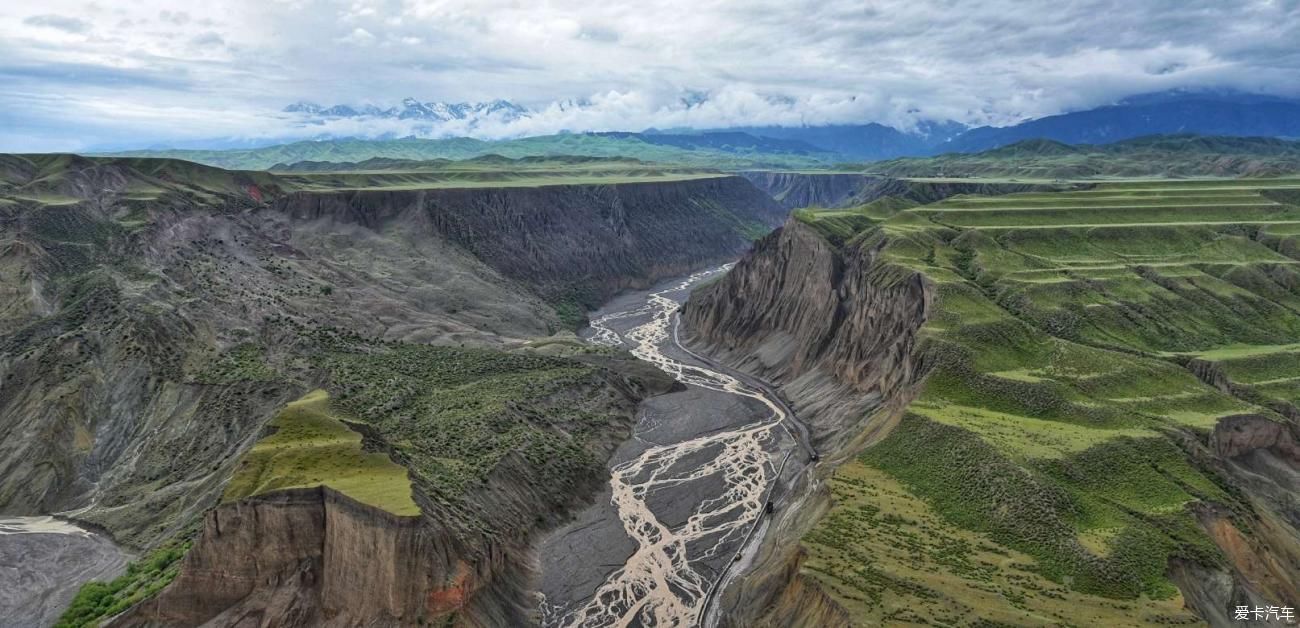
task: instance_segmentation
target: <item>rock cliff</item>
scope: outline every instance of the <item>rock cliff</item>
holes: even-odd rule
[[[690,342],[725,362],[777,385],[809,422],[817,448],[833,455],[863,435],[865,417],[886,401],[892,401],[923,375],[924,366],[917,350],[917,333],[932,305],[932,293],[923,275],[878,260],[879,246],[869,245],[842,250],[799,221],[792,220],[762,240],[724,279],[695,293],[682,310]]]
[[[1060,189],[1058,185],[1019,183],[995,183],[953,180],[943,181],[915,181],[869,174],[849,173],[810,173],[767,171],[749,171],[740,173],[758,188],[774,198],[785,208],[794,209],[807,207],[840,208],[866,204],[885,197],[890,197],[918,204],[924,204],[963,194],[994,195]]]
[[[621,290],[646,287],[661,278],[684,274],[703,265],[733,258],[748,249],[753,238],[783,221],[786,211],[740,177],[716,177],[665,183],[633,183],[614,185],[557,185],[537,187],[476,188],[403,191],[298,192],[276,201],[275,208],[296,220],[354,224],[381,231],[395,224],[432,232],[472,253],[503,275],[534,287],[542,296],[554,300],[575,298],[585,306],[594,307]]]
[[[421,517],[400,517],[356,502],[326,487],[273,492],[219,507],[206,515],[199,540],[183,561],[180,574],[165,591],[108,622],[110,626],[408,626],[456,613],[465,625],[492,625],[493,620],[510,615],[485,602],[485,589],[519,587],[519,583],[497,582],[511,577],[505,569],[508,548],[487,546],[482,554],[470,553],[456,538],[429,526]]]
[[[722,280],[693,294],[681,313],[692,346],[730,365],[775,384],[810,430],[813,443],[826,465],[834,465],[891,430],[928,370],[918,334],[933,304],[933,291],[922,274],[890,264],[879,257],[881,241],[841,249],[798,220],[792,220],[765,238]],[[791,489],[797,505],[782,510],[743,584],[723,592],[720,602],[728,625],[846,625],[848,616],[814,584],[798,575],[802,557],[797,540],[823,515],[830,499],[815,474]]]

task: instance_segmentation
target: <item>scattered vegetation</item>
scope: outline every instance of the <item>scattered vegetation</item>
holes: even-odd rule
[[[55,628],[91,628],[99,626],[101,622],[126,610],[133,605],[154,595],[168,585],[179,572],[181,560],[191,547],[191,534],[184,534],[169,541],[129,564],[125,573],[108,583],[93,581],[82,586],[67,609],[56,624]]]
[[[1011,625],[1072,623],[1069,606],[1084,605],[1101,626],[1119,610],[1148,624],[1189,622],[1164,571],[1171,556],[1214,566],[1220,555],[1186,508],[1196,500],[1233,504],[1234,496],[1212,470],[1202,468],[1180,447],[1180,433],[1200,438],[1222,417],[1245,412],[1271,414],[1254,396],[1225,394],[1203,384],[1186,366],[1190,358],[1215,361],[1234,382],[1254,387],[1263,399],[1285,400],[1300,379],[1294,339],[1300,337],[1297,238],[1289,229],[1270,231],[1300,219],[1300,210],[1272,191],[1296,186],[1300,180],[1145,181],[1106,183],[1081,190],[988,197],[960,196],[882,216],[859,209],[802,212],[798,217],[839,247],[884,246],[884,261],[929,275],[938,294],[933,314],[921,331],[931,372],[920,395],[896,429],[836,476],[837,504],[806,540],[813,558],[808,570],[841,601],[877,622],[927,616],[906,605],[925,607],[957,624],[987,619]],[[865,476],[898,484],[887,499],[854,479]]]
[[[335,407],[364,422],[391,444],[434,499],[447,506],[457,506],[469,488],[480,485],[512,458],[526,470],[529,480],[557,492],[599,466],[586,441],[598,428],[616,422],[616,417],[589,409],[590,396],[601,391],[594,368],[573,360],[528,352],[508,353],[494,350],[394,344],[377,351],[360,351],[340,347],[330,353],[326,364],[338,392]]]
[[[193,379],[198,383],[209,384],[231,384],[241,382],[252,382],[273,381],[279,378],[279,374],[267,363],[264,350],[256,343],[242,343],[224,352],[205,369],[196,374]]]

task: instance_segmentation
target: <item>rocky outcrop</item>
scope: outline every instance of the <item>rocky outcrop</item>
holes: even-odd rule
[[[1208,455],[1202,455],[1199,461],[1229,483],[1249,508],[1236,511],[1214,504],[1198,504],[1193,509],[1196,519],[1227,560],[1233,586],[1208,589],[1190,579],[1176,581],[1186,591],[1202,591],[1206,597],[1196,608],[1222,605],[1233,599],[1238,604],[1300,603],[1300,580],[1296,576],[1300,567],[1300,499],[1294,488],[1300,485],[1300,448],[1295,425],[1255,414],[1244,414],[1220,418],[1208,441]]]
[[[810,426],[817,449],[833,454],[854,448],[851,443],[864,436],[866,416],[918,381],[925,369],[916,352],[917,333],[934,299],[927,281],[921,274],[877,261],[881,242],[843,252],[800,221],[790,220],[783,228],[763,239],[724,279],[693,294],[682,313],[690,342],[720,361],[779,386]]]
[[[790,209],[809,207],[833,208],[851,205],[861,191],[879,178],[867,175],[848,173],[836,173],[820,174],[772,171],[748,171],[740,173],[758,188],[771,196],[784,207]]]
[[[199,540],[183,561],[177,580],[160,594],[109,622],[110,626],[403,626],[457,613],[473,618],[475,593],[490,586],[506,552],[499,551],[470,556],[454,537],[439,533],[420,517],[401,517],[358,503],[326,487],[280,491],[221,506],[206,515]]]
[[[1222,418],[1216,425],[1210,442],[1216,454],[1224,458],[1236,458],[1249,455],[1259,450],[1265,450],[1294,466],[1300,466],[1300,445],[1292,427],[1259,415],[1235,415]]]
[[[377,231],[395,227],[427,231],[466,249],[505,276],[523,282],[549,299],[573,299],[593,308],[620,290],[646,287],[661,279],[684,274],[706,265],[734,258],[750,247],[752,237],[780,223],[786,211],[740,177],[716,177],[672,182],[398,191],[300,192],[281,198],[274,206],[297,221],[324,221],[360,225]]]
[[[886,434],[897,423],[928,370],[917,334],[933,306],[933,288],[921,274],[880,261],[881,240],[843,249],[834,246],[809,226],[794,219],[764,239],[722,280],[693,294],[681,313],[691,345],[733,367],[777,385],[801,420],[808,424],[814,445],[827,469]],[[780,510],[752,565],[737,585],[724,590],[719,601],[727,625],[845,625],[844,614],[816,585],[798,575],[799,540],[829,506],[829,500],[816,475],[806,475],[789,489],[793,504]]]

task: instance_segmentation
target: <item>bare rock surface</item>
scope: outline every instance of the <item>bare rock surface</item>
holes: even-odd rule
[[[131,556],[103,535],[52,517],[0,517],[0,626],[51,626],[75,594],[81,583],[88,580],[110,580],[122,572]]]

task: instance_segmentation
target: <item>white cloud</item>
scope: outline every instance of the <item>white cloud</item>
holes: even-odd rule
[[[338,41],[343,43],[358,44],[362,45],[371,43],[375,40],[375,36],[364,28],[358,27],[348,34],[342,37],[338,38]]]
[[[425,100],[511,99],[539,110],[538,115],[512,125],[486,124],[471,131],[483,137],[558,131],[877,121],[906,127],[920,118],[953,119],[975,124],[1007,122],[1105,103],[1127,95],[1184,86],[1224,86],[1295,95],[1300,86],[1300,5],[1294,0],[1157,0],[1130,2],[1119,0],[646,0],[518,2],[513,0],[221,0],[188,5],[183,13],[162,0],[142,0],[89,11],[82,0],[21,0],[0,5],[0,148],[38,149],[32,140],[48,133],[50,145],[138,142],[148,144],[208,136],[313,135],[320,127],[299,127],[277,111],[291,101],[391,105],[410,95]],[[394,122],[352,120],[329,128],[388,129]],[[708,94],[705,102],[688,105],[690,94]],[[115,115],[116,111],[149,112],[140,116]],[[63,106],[37,106],[43,97]]]

